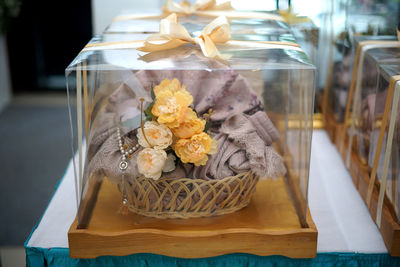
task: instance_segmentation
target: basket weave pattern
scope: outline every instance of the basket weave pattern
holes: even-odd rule
[[[182,178],[178,179],[164,178],[157,180],[148,179],[143,177],[135,178],[133,183],[128,183],[128,208],[135,213],[146,216],[160,218],[187,218],[202,217],[226,214],[239,210],[247,206],[255,189],[259,177],[250,172],[246,172],[219,180],[209,180]]]

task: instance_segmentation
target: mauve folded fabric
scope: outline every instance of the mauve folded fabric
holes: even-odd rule
[[[251,116],[240,113],[233,115],[226,120],[221,126],[219,134],[214,137],[218,143],[218,152],[210,157],[206,165],[194,168],[193,175],[196,178],[206,177],[209,179],[222,179],[225,177],[235,175],[242,172],[252,171],[261,178],[277,178],[285,174],[286,170],[281,157],[275,151],[271,145],[278,137],[278,133],[264,111],[259,111]]]
[[[192,95],[194,99],[194,108],[199,115],[206,113],[211,108],[214,112],[210,119],[214,121],[222,121],[233,114],[249,112],[258,107],[260,103],[255,92],[251,89],[249,84],[244,77],[229,69],[216,70],[218,71],[198,70],[156,70],[158,71],[146,70],[138,71],[136,75],[146,89],[150,91],[152,84],[158,84],[163,80],[167,78],[171,80],[177,78],[187,89]]]

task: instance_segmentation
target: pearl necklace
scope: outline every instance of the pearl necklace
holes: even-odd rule
[[[134,145],[132,148],[128,149],[127,146],[122,143],[120,128],[117,128],[117,132],[118,142],[119,149],[122,155],[120,165],[119,163],[119,168],[123,171],[127,169],[128,165],[128,162],[126,161],[127,157],[130,158],[130,154],[131,155],[139,148],[139,144]]]

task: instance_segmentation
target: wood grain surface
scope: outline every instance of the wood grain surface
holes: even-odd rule
[[[308,227],[302,229],[299,218],[288,194],[284,179],[280,178],[275,181],[265,180],[259,182],[251,202],[246,208],[231,214],[204,218],[186,219],[157,219],[138,215],[130,212],[124,215],[119,212],[121,205],[121,195],[116,186],[106,179],[101,186],[90,224],[87,229],[77,229],[77,220],[72,224],[69,233],[69,240],[70,254],[72,258],[92,258],[104,255],[112,255],[119,256],[137,253],[153,253],[170,256],[188,258],[200,258],[240,252],[261,255],[280,255],[297,258],[304,258],[315,257],[317,242],[317,230],[308,211]]]

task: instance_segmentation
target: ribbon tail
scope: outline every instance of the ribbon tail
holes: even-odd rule
[[[231,4],[231,1],[226,1],[222,3],[217,4],[217,1],[215,0],[198,0],[194,3],[193,8],[196,11],[214,11],[212,10],[219,11],[226,11],[233,10],[233,8]]]
[[[288,24],[295,24],[312,22],[312,20],[310,18],[302,16],[298,16],[296,13],[292,13],[291,10],[292,9],[289,9],[285,11],[278,11],[280,14]]]
[[[167,14],[175,13],[182,14],[190,14],[191,12],[191,5],[187,1],[183,1],[181,4],[177,3],[172,0],[165,0],[162,8],[163,12]]]
[[[215,6],[216,6],[216,0],[198,0],[194,3],[193,8],[195,10],[209,10]]]
[[[225,43],[231,39],[229,22],[225,16],[221,16],[215,19],[207,25],[205,27],[202,32],[202,36],[206,36],[210,38],[215,43]]]
[[[199,45],[204,55],[207,57],[218,59],[227,60],[232,56],[230,55],[224,55],[220,53],[212,40],[207,36],[202,36],[202,38],[195,38],[196,43]]]
[[[227,11],[229,10],[230,11],[234,10],[234,9],[231,4],[231,1],[226,1],[226,2],[219,4],[215,5],[212,9],[211,7],[211,10],[225,11],[223,10]]]
[[[143,46],[136,49],[143,52],[154,52],[159,51],[172,49],[180,46],[189,42],[179,39],[172,39],[168,40],[150,41],[146,40]]]
[[[146,62],[150,62],[155,61],[166,59],[175,59],[186,58],[192,55],[193,53],[193,49],[188,47],[183,47],[175,49],[158,51],[147,53],[142,56],[140,56],[140,59]]]

